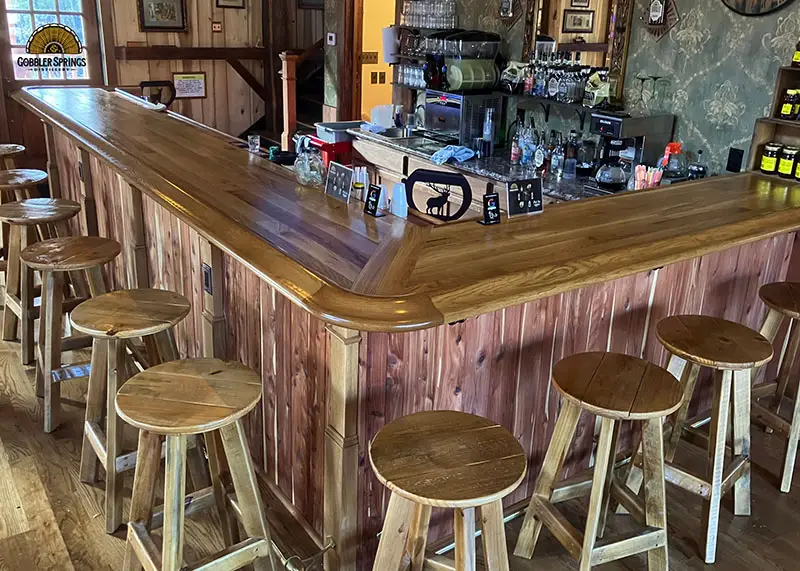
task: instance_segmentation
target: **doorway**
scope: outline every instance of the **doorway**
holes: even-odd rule
[[[383,29],[394,24],[396,17],[396,0],[363,0],[363,15],[361,35],[361,94],[360,119],[370,121],[370,112],[374,106],[392,104],[392,85],[393,71],[392,67],[384,62],[384,58],[382,37]]]

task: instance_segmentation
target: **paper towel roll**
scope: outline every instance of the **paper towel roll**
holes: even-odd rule
[[[393,64],[398,63],[399,60],[396,54],[399,52],[399,36],[398,27],[393,26],[382,29],[382,43],[384,58],[384,63],[389,64]]]

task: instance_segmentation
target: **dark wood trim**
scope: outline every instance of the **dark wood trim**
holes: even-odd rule
[[[91,71],[90,84],[100,86],[105,84],[105,77],[102,56],[102,46],[99,31],[99,6],[96,0],[82,0],[82,7],[84,18],[85,49],[90,71]]]
[[[102,61],[105,81],[105,85],[111,86],[115,86],[119,83],[114,42],[115,38],[113,20],[113,9],[112,0],[97,0],[97,11],[98,31],[100,38],[100,45],[102,49]]]
[[[233,68],[248,85],[252,90],[268,104],[272,101],[270,94],[266,87],[261,84],[258,80],[239,60],[231,59],[232,60],[227,60],[229,65]]]
[[[350,88],[349,92],[350,100],[350,110],[348,119],[356,120],[360,118],[361,114],[362,74],[363,67],[360,60],[363,47],[363,22],[364,0],[350,0],[352,11],[352,18],[348,20],[352,22],[351,35],[352,41],[348,44],[352,46],[352,53],[346,54],[345,62],[350,66],[350,74],[342,76],[354,78],[351,82],[345,82],[346,86]]]
[[[269,51],[263,47],[242,47],[238,48],[218,47],[145,46],[140,47],[116,46],[114,50],[117,59],[125,61],[161,60],[262,60],[269,57]]]

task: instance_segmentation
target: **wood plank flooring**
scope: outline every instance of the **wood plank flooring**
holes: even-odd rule
[[[124,542],[123,531],[113,536],[105,535],[102,514],[103,488],[81,484],[78,476],[83,408],[65,405],[63,425],[49,436],[41,430],[41,401],[35,397],[32,370],[21,367],[17,344],[0,342],[0,570],[74,570],[78,571],[117,569],[121,566]],[[747,569],[769,571],[800,569],[800,475],[790,495],[777,492],[777,474],[780,466],[781,442],[754,427],[753,515],[748,518],[733,518],[731,497],[725,498],[720,525],[721,531],[716,571],[729,571]],[[699,554],[701,500],[670,485],[668,489],[668,511],[671,571],[707,570]],[[565,571],[579,568],[546,530],[531,562],[510,556],[511,571]],[[205,514],[187,520],[186,561],[195,561],[223,547],[215,516]],[[683,442],[677,459],[699,472],[704,457],[700,451]],[[583,527],[587,502],[576,500],[561,505],[570,521]],[[605,565],[606,570],[646,570],[644,555]],[[631,529],[628,516],[610,516],[608,535],[614,535]],[[67,382],[64,389],[65,397],[82,401],[85,380]],[[509,552],[513,547],[522,519],[507,524]],[[87,353],[73,355],[73,361],[87,360]],[[131,482],[128,478],[125,494],[129,495]]]

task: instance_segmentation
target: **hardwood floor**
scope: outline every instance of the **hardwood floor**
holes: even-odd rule
[[[50,435],[42,432],[41,400],[34,396],[33,370],[21,366],[18,344],[0,342],[0,570],[74,570],[79,571],[119,569],[123,557],[124,531],[112,536],[105,535],[102,513],[103,489],[82,484],[78,478],[83,407],[65,405],[63,425]],[[800,476],[790,494],[780,494],[777,487],[782,441],[753,427],[753,515],[748,518],[733,518],[731,496],[723,502],[717,563],[713,568],[718,571],[757,569],[761,571],[800,569]],[[708,569],[699,556],[701,500],[672,486],[668,486],[668,518],[670,534],[670,570],[681,571]],[[545,530],[531,562],[510,556],[511,571],[562,571],[578,569],[578,565]],[[192,562],[222,548],[222,539],[215,516],[209,513],[187,519],[186,560]],[[683,442],[677,460],[698,472],[703,466],[703,452]],[[571,521],[583,528],[587,502],[576,500],[559,505]],[[645,556],[636,556],[601,567],[606,570],[646,570]],[[82,401],[86,380],[77,380],[64,384],[64,397]],[[626,532],[631,524],[628,516],[610,516],[608,535]],[[522,518],[507,524],[509,553],[513,548]],[[125,514],[127,513],[131,481],[127,478]],[[73,355],[75,361],[87,361],[88,353]],[[132,433],[125,441],[133,445]]]

